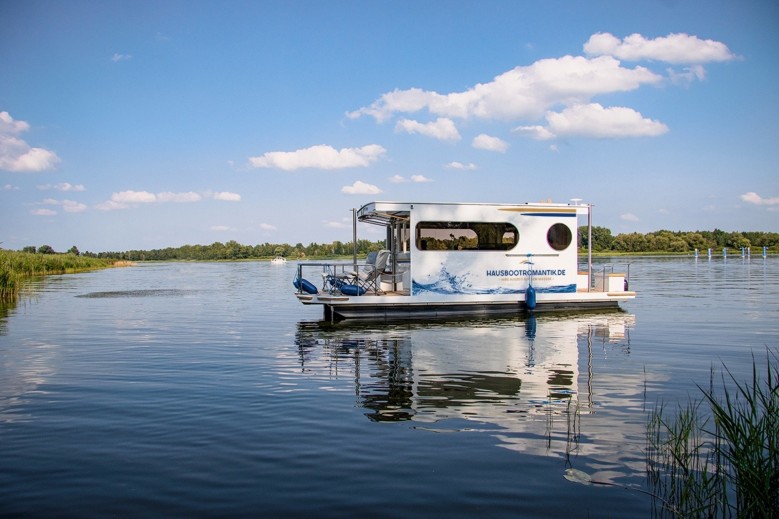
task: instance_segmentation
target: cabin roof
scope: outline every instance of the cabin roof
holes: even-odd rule
[[[415,205],[422,206],[438,205],[457,206],[489,206],[499,208],[530,208],[546,209],[575,208],[577,215],[586,215],[590,209],[590,204],[572,204],[547,202],[531,203],[451,203],[429,202],[403,202],[375,201],[364,205],[357,211],[358,219],[362,222],[380,225],[388,225],[391,221],[404,220],[409,220],[411,212]]]

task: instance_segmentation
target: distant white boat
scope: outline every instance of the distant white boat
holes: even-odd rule
[[[567,204],[540,203],[532,204],[415,203],[373,202],[356,211],[355,220],[385,228],[386,249],[370,256],[366,265],[359,265],[356,260],[348,264],[299,263],[294,283],[298,299],[305,305],[322,305],[327,320],[354,319],[422,319],[488,314],[510,314],[535,311],[617,308],[620,302],[635,299],[636,293],[629,290],[628,274],[615,272],[609,267],[593,273],[591,249],[587,255],[585,268],[579,266],[577,234],[579,216],[585,217],[591,230],[591,206],[579,203]]]
[[[271,262],[273,264],[284,264],[288,261],[282,256],[278,255],[272,259]]]

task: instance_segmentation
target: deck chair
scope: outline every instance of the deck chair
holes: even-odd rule
[[[368,262],[362,269],[352,273],[353,277],[350,281],[355,284],[363,288],[367,291],[373,290],[375,292],[379,292],[379,286],[380,276],[386,269],[390,254],[390,250],[380,250],[376,255],[373,263]]]
[[[366,273],[372,271],[375,267],[378,251],[372,251],[367,254],[366,263],[362,265],[358,268],[357,264],[354,265],[354,268],[359,270],[349,271],[344,270],[339,273],[329,270],[322,273],[324,286],[336,287],[342,283],[356,284],[361,269]]]

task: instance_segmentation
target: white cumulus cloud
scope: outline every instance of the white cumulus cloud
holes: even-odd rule
[[[261,223],[259,227],[260,227],[260,229],[264,231],[271,232],[277,230],[277,227],[274,225],[266,223]]]
[[[374,194],[378,194],[382,192],[382,190],[376,186],[357,180],[350,186],[343,186],[340,192],[347,194],[363,195]]]
[[[84,204],[76,201],[68,200],[59,200],[48,198],[50,199],[44,199],[41,203],[44,205],[52,205],[61,206],[65,212],[73,213],[84,212],[88,207]]]
[[[627,68],[622,66],[620,61],[610,56],[601,56],[590,58],[579,56],[565,56],[558,58],[542,59],[528,66],[519,66],[495,77],[492,81],[478,84],[464,91],[445,94],[414,88],[406,90],[396,90],[384,94],[372,104],[347,114],[352,119],[368,115],[381,123],[398,113],[414,113],[425,109],[432,114],[445,118],[476,118],[500,120],[535,119],[554,106],[588,102],[593,96],[616,92],[632,91],[645,84],[656,84],[662,82],[662,77],[643,67]]]
[[[62,200],[62,206],[65,212],[74,213],[84,212],[87,208],[85,204],[78,202],[70,200]]]
[[[417,121],[409,119],[402,119],[397,122],[395,128],[396,132],[405,132],[413,134],[418,134],[445,141],[451,141],[460,140],[461,137],[453,121],[448,118],[439,118],[434,121],[427,123],[421,123]]]
[[[156,202],[171,202],[180,203],[195,202],[199,201],[203,198],[200,194],[193,192],[185,192],[179,193],[167,192],[163,192],[156,195]]]
[[[128,190],[113,193],[110,199],[101,203],[96,206],[98,209],[106,211],[124,209],[146,204],[171,202],[176,203],[184,203],[197,202],[202,200],[202,196],[194,192],[182,192],[178,193],[170,192],[153,193],[146,191],[140,191]]]
[[[662,122],[645,117],[637,111],[628,107],[603,107],[593,102],[597,96],[634,91],[646,85],[674,84],[684,86],[706,79],[705,64],[740,59],[723,42],[682,33],[650,38],[636,33],[621,39],[609,33],[592,34],[583,47],[584,55],[540,59],[528,65],[518,66],[497,75],[490,80],[477,83],[458,91],[440,92],[417,87],[387,91],[371,103],[345,114],[350,118],[370,117],[380,124],[397,117],[395,131],[425,135],[443,140],[456,140],[461,137],[455,122],[466,119],[472,125],[474,120],[507,121],[521,124],[515,130],[541,140],[549,140],[564,135],[609,138],[633,136],[658,136],[669,130]],[[626,64],[638,60],[671,65],[666,76],[641,64]],[[426,113],[432,116],[433,122],[419,122],[425,118],[410,114]],[[473,144],[489,146],[485,140]]]
[[[635,215],[631,213],[627,213],[620,215],[620,218],[625,221],[635,222],[640,220],[639,219],[636,215]]]
[[[775,197],[765,198],[761,197],[758,193],[754,192],[747,192],[747,193],[740,195],[740,199],[745,202],[756,205],[765,206],[779,206],[779,197]]]
[[[40,209],[35,209],[30,211],[31,214],[38,216],[52,216],[57,214],[57,212],[53,210],[49,209],[42,208]]]
[[[347,228],[347,226],[346,222],[340,221],[342,222],[336,221],[326,220],[322,222],[324,223],[323,224],[326,228],[341,229]]]
[[[701,65],[693,65],[684,68],[682,71],[676,71],[671,68],[667,69],[669,79],[674,85],[688,86],[696,80],[701,81],[705,79],[706,73],[704,67]]]
[[[609,33],[599,33],[591,36],[584,46],[584,52],[591,56],[613,56],[621,60],[632,61],[650,60],[659,61],[675,64],[697,64],[711,62],[719,62],[732,60],[737,58],[724,43],[708,39],[701,39],[696,36],[680,33],[676,33],[661,37],[649,39],[639,34],[632,34],[621,40],[617,37]]]
[[[7,111],[2,111],[0,114],[0,134],[9,135],[16,135],[27,131],[30,129],[29,122],[14,120]]]
[[[400,175],[395,175],[388,180],[393,183],[405,183],[409,182],[418,183],[422,183],[433,182],[433,180],[424,176],[425,175],[416,174],[409,177],[411,178],[407,178]]]
[[[557,137],[572,136],[577,136],[597,138],[612,138],[657,136],[667,132],[668,128],[664,123],[645,118],[638,112],[630,108],[622,107],[611,107],[605,108],[598,103],[584,105],[576,105],[565,109],[561,112],[548,112],[546,116],[547,126],[525,126],[517,127],[513,131],[541,140],[549,140]]]
[[[72,184],[65,182],[63,183],[39,185],[35,187],[40,190],[48,190],[53,189],[58,191],[69,192],[81,192],[85,191],[85,187],[80,184]]]
[[[513,129],[512,131],[519,134],[529,136],[537,140],[550,140],[556,138],[556,135],[552,132],[546,127],[539,125],[532,125],[530,126],[520,126]]]
[[[338,150],[328,145],[317,145],[307,148],[289,152],[279,151],[267,152],[260,156],[249,158],[250,165],[256,168],[275,168],[289,171],[306,168],[330,170],[347,168],[364,167],[377,160],[387,152],[381,145],[372,144],[357,148],[345,148]]]
[[[241,195],[236,193],[226,192],[217,192],[212,195],[215,200],[228,201],[241,201]]]
[[[110,210],[125,209],[140,204],[152,203],[156,201],[156,196],[152,193],[145,191],[123,191],[113,193],[110,199],[97,205],[97,208],[101,210]]]
[[[38,147],[32,147],[17,135],[29,130],[30,126],[27,122],[14,120],[7,111],[1,111],[0,116],[0,169],[15,172],[37,172],[53,169],[60,160],[54,152]]]
[[[497,137],[491,136],[485,134],[481,134],[473,139],[472,144],[474,148],[504,153],[509,147],[508,143]]]
[[[152,203],[157,201],[157,198],[155,194],[145,191],[137,191],[129,190],[112,194],[111,200],[118,203],[127,203],[131,204],[138,203]]]
[[[132,54],[114,53],[111,58],[111,61],[115,63],[122,61],[126,61],[132,59]]]
[[[465,164],[457,161],[453,161],[444,166],[448,169],[463,170],[476,170],[477,166],[473,163]]]

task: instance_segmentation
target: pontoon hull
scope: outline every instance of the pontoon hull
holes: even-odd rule
[[[325,320],[331,321],[350,320],[389,321],[427,320],[515,315],[525,314],[531,312],[523,300],[487,301],[410,301],[408,296],[371,296],[351,297],[323,295],[299,298],[305,304],[318,304],[323,306]],[[537,313],[603,310],[618,309],[620,301],[632,299],[636,293],[622,292],[618,296],[604,293],[581,293],[579,297],[559,298],[539,298],[532,312]]]

